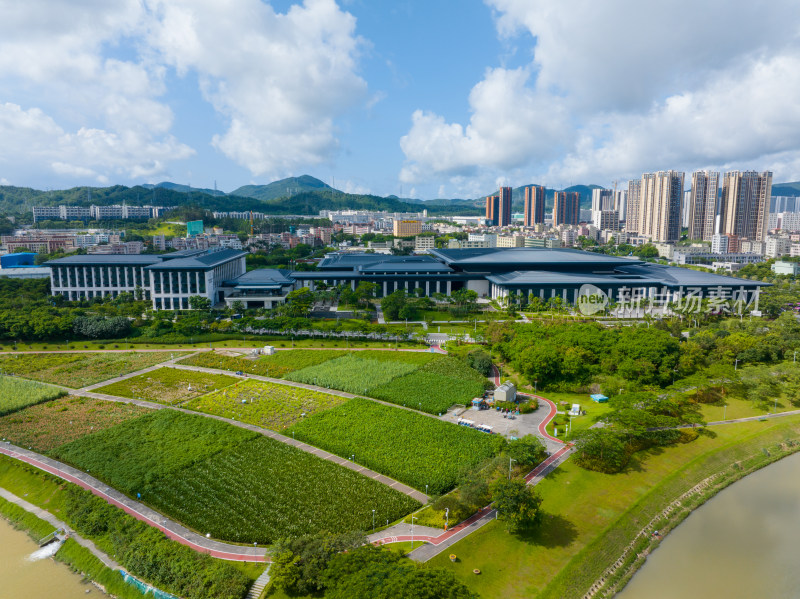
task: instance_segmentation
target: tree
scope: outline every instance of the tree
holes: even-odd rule
[[[498,519],[506,520],[509,530],[521,530],[536,526],[541,520],[541,512],[540,507],[542,499],[531,485],[526,484],[525,480],[520,478],[507,479],[499,478],[490,485],[494,506],[498,511]]]
[[[303,287],[287,294],[286,303],[283,307],[284,314],[292,318],[305,317],[309,315],[314,298],[313,292],[307,287]]]
[[[191,310],[209,311],[211,308],[211,300],[204,296],[195,295],[197,296],[189,296],[189,306]]]
[[[542,441],[537,437],[533,435],[526,435],[522,437],[511,441],[507,445],[505,452],[506,456],[515,460],[519,466],[533,466],[543,461],[547,455],[547,450]]]
[[[383,298],[381,301],[381,306],[385,319],[390,321],[394,321],[401,317],[400,312],[407,304],[406,292],[403,290],[397,290]]]
[[[361,303],[366,304],[369,298],[374,297],[377,291],[378,287],[377,283],[362,281],[357,286],[355,292],[356,297],[360,304]]]
[[[575,459],[577,464],[587,469],[608,473],[620,472],[627,465],[629,457],[625,444],[617,433],[605,428],[596,428],[578,432],[575,436],[575,446],[576,450]]]

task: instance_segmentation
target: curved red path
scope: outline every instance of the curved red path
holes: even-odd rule
[[[486,506],[465,521],[435,537],[426,535],[413,535],[413,541],[423,541],[436,546],[446,541],[466,528],[478,520],[487,516],[493,511],[491,504]],[[533,484],[535,478],[545,472],[552,464],[556,462],[573,449],[569,446],[564,446],[561,450],[550,456],[524,477],[527,484]],[[372,542],[377,545],[412,541],[412,535],[402,535],[400,536],[391,536],[378,539]]]
[[[160,530],[169,538],[191,548],[196,551],[208,554],[217,558],[234,561],[263,562],[271,561],[268,556],[217,550],[193,541],[179,534],[133,508],[117,500],[83,480],[39,460],[0,446],[0,453],[29,464],[37,468],[80,486],[146,524]],[[219,541],[212,541],[208,544],[219,544]]]

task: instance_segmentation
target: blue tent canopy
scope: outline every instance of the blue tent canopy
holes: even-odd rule
[[[608,397],[605,396],[601,394],[591,394],[590,397],[594,402],[600,403],[604,403],[608,401]]]

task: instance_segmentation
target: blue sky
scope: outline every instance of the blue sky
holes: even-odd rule
[[[0,0],[0,177],[0,183],[45,188],[172,181],[228,191],[247,183],[267,183],[286,176],[310,174],[347,191],[420,197],[480,197],[502,184],[542,183],[556,187],[579,183],[607,185],[655,169],[773,169],[776,181],[800,180],[800,2],[773,0],[768,8],[739,0],[664,0],[657,9],[636,0],[502,0],[426,1],[308,0],[304,2],[247,0],[38,0],[28,3]]]

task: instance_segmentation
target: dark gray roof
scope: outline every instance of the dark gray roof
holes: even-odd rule
[[[648,263],[637,265],[624,266],[617,269],[621,272],[658,279],[664,285],[671,287],[714,287],[718,286],[729,287],[743,287],[747,288],[769,286],[770,284],[762,282],[715,274],[684,268]]]
[[[221,264],[247,255],[246,253],[238,250],[226,249],[217,251],[211,251],[197,256],[167,260],[147,267],[148,270],[210,270]]]
[[[602,288],[628,286],[662,286],[661,280],[654,278],[621,273],[617,274],[605,274],[546,271],[530,270],[532,271],[518,271],[486,276],[490,282],[507,287],[557,287],[570,288],[579,287],[584,284],[592,284]]]
[[[230,281],[226,281],[226,285],[235,287],[241,289],[251,288],[256,289],[265,289],[279,288],[283,286],[291,284],[295,281],[288,276],[291,271],[279,269],[265,269],[252,270]]]
[[[382,262],[358,268],[358,270],[364,273],[380,272],[395,273],[399,274],[411,272],[430,273],[443,273],[452,272],[452,269],[444,264],[435,261],[429,262],[423,262],[417,261],[415,262]]]
[[[415,256],[397,256],[385,254],[371,253],[365,253],[343,252],[329,254],[319,263],[318,267],[323,270],[328,269],[340,270],[362,268],[378,263],[397,263],[401,262],[412,263],[436,263],[436,260],[427,255]]]
[[[92,255],[74,255],[56,259],[45,262],[42,266],[109,266],[113,265],[122,266],[146,266],[162,262],[162,257],[158,255],[138,254],[140,255]]]
[[[546,266],[556,266],[570,264],[585,265],[591,267],[595,267],[637,264],[642,261],[571,249],[529,248],[473,248],[469,249],[429,249],[431,255],[450,265],[478,267],[484,266],[493,267],[509,265],[515,269],[526,267],[534,268]]]

